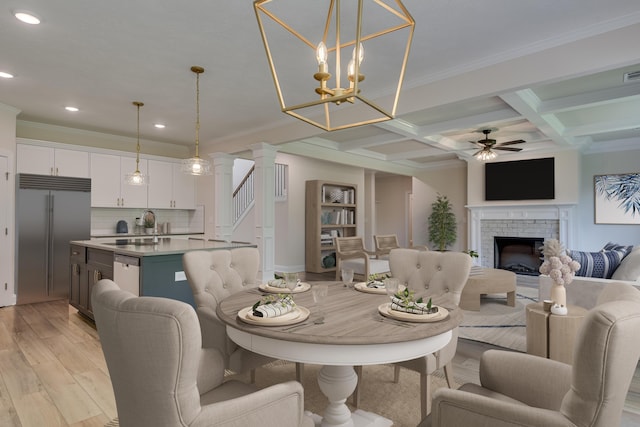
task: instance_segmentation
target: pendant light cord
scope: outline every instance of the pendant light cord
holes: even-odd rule
[[[142,102],[133,102],[134,106],[135,104],[137,108],[137,136],[136,157],[136,173],[139,173],[139,164],[140,142],[140,107],[144,105]]]

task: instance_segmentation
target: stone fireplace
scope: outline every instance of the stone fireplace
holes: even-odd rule
[[[575,205],[487,205],[483,206],[467,206],[470,212],[469,235],[469,248],[479,252],[479,264],[484,267],[497,268],[495,237],[508,238],[520,238],[544,240],[553,238],[558,239],[567,248],[573,247]],[[517,252],[527,251],[520,247],[512,248],[514,252],[506,257],[510,264],[515,259],[522,262],[522,254]],[[533,264],[527,266],[533,269]],[[516,274],[526,274],[521,271]],[[536,247],[534,242],[534,253]],[[536,255],[531,255],[532,259]]]

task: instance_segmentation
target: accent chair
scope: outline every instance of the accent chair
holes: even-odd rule
[[[389,264],[388,260],[380,259],[375,259],[375,253],[365,249],[363,239],[364,238],[356,236],[356,237],[335,237],[336,255],[336,281],[341,280],[341,270],[344,268],[350,268],[354,270],[354,275],[358,276],[364,281],[368,280],[369,275],[374,274],[389,273]]]
[[[196,314],[192,306],[178,300],[156,297],[138,297],[120,289],[112,280],[102,279],[93,287],[91,299],[97,328],[115,396],[119,425],[123,427],[143,427],[210,426],[241,427],[255,425],[265,427],[296,426],[312,427],[314,422],[304,414],[303,386],[294,380],[258,390],[252,385],[232,380],[224,381],[224,364],[222,355],[213,348],[202,348],[201,333]]]
[[[400,248],[396,234],[390,234],[388,235],[374,235],[375,253],[377,259],[388,259],[389,254],[392,249]],[[409,248],[427,251],[428,247],[423,245],[416,245]]]
[[[457,390],[439,389],[434,393],[433,410],[430,416],[421,423],[421,427],[467,426],[484,427],[507,426],[572,426],[607,427],[619,425],[626,396],[640,356],[640,292],[631,285],[620,283],[610,283],[600,294],[597,305],[588,312],[580,328],[574,347],[572,365],[532,355],[505,351],[489,350],[482,355],[480,367],[480,385],[466,383]]]

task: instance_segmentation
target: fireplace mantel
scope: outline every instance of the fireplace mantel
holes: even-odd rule
[[[470,211],[469,232],[469,247],[479,252],[479,259],[482,260],[482,220],[509,220],[516,221],[521,220],[525,221],[530,220],[557,220],[559,227],[559,234],[558,238],[565,247],[570,248],[574,246],[575,204],[570,204],[554,205],[547,204],[543,205],[487,205],[475,206],[469,205],[465,207]]]

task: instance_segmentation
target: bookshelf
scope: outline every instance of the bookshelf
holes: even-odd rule
[[[335,250],[334,237],[350,237],[356,235],[357,213],[357,185],[320,180],[306,181],[305,226],[306,231],[305,242],[305,268],[307,272],[321,273],[335,271]]]

